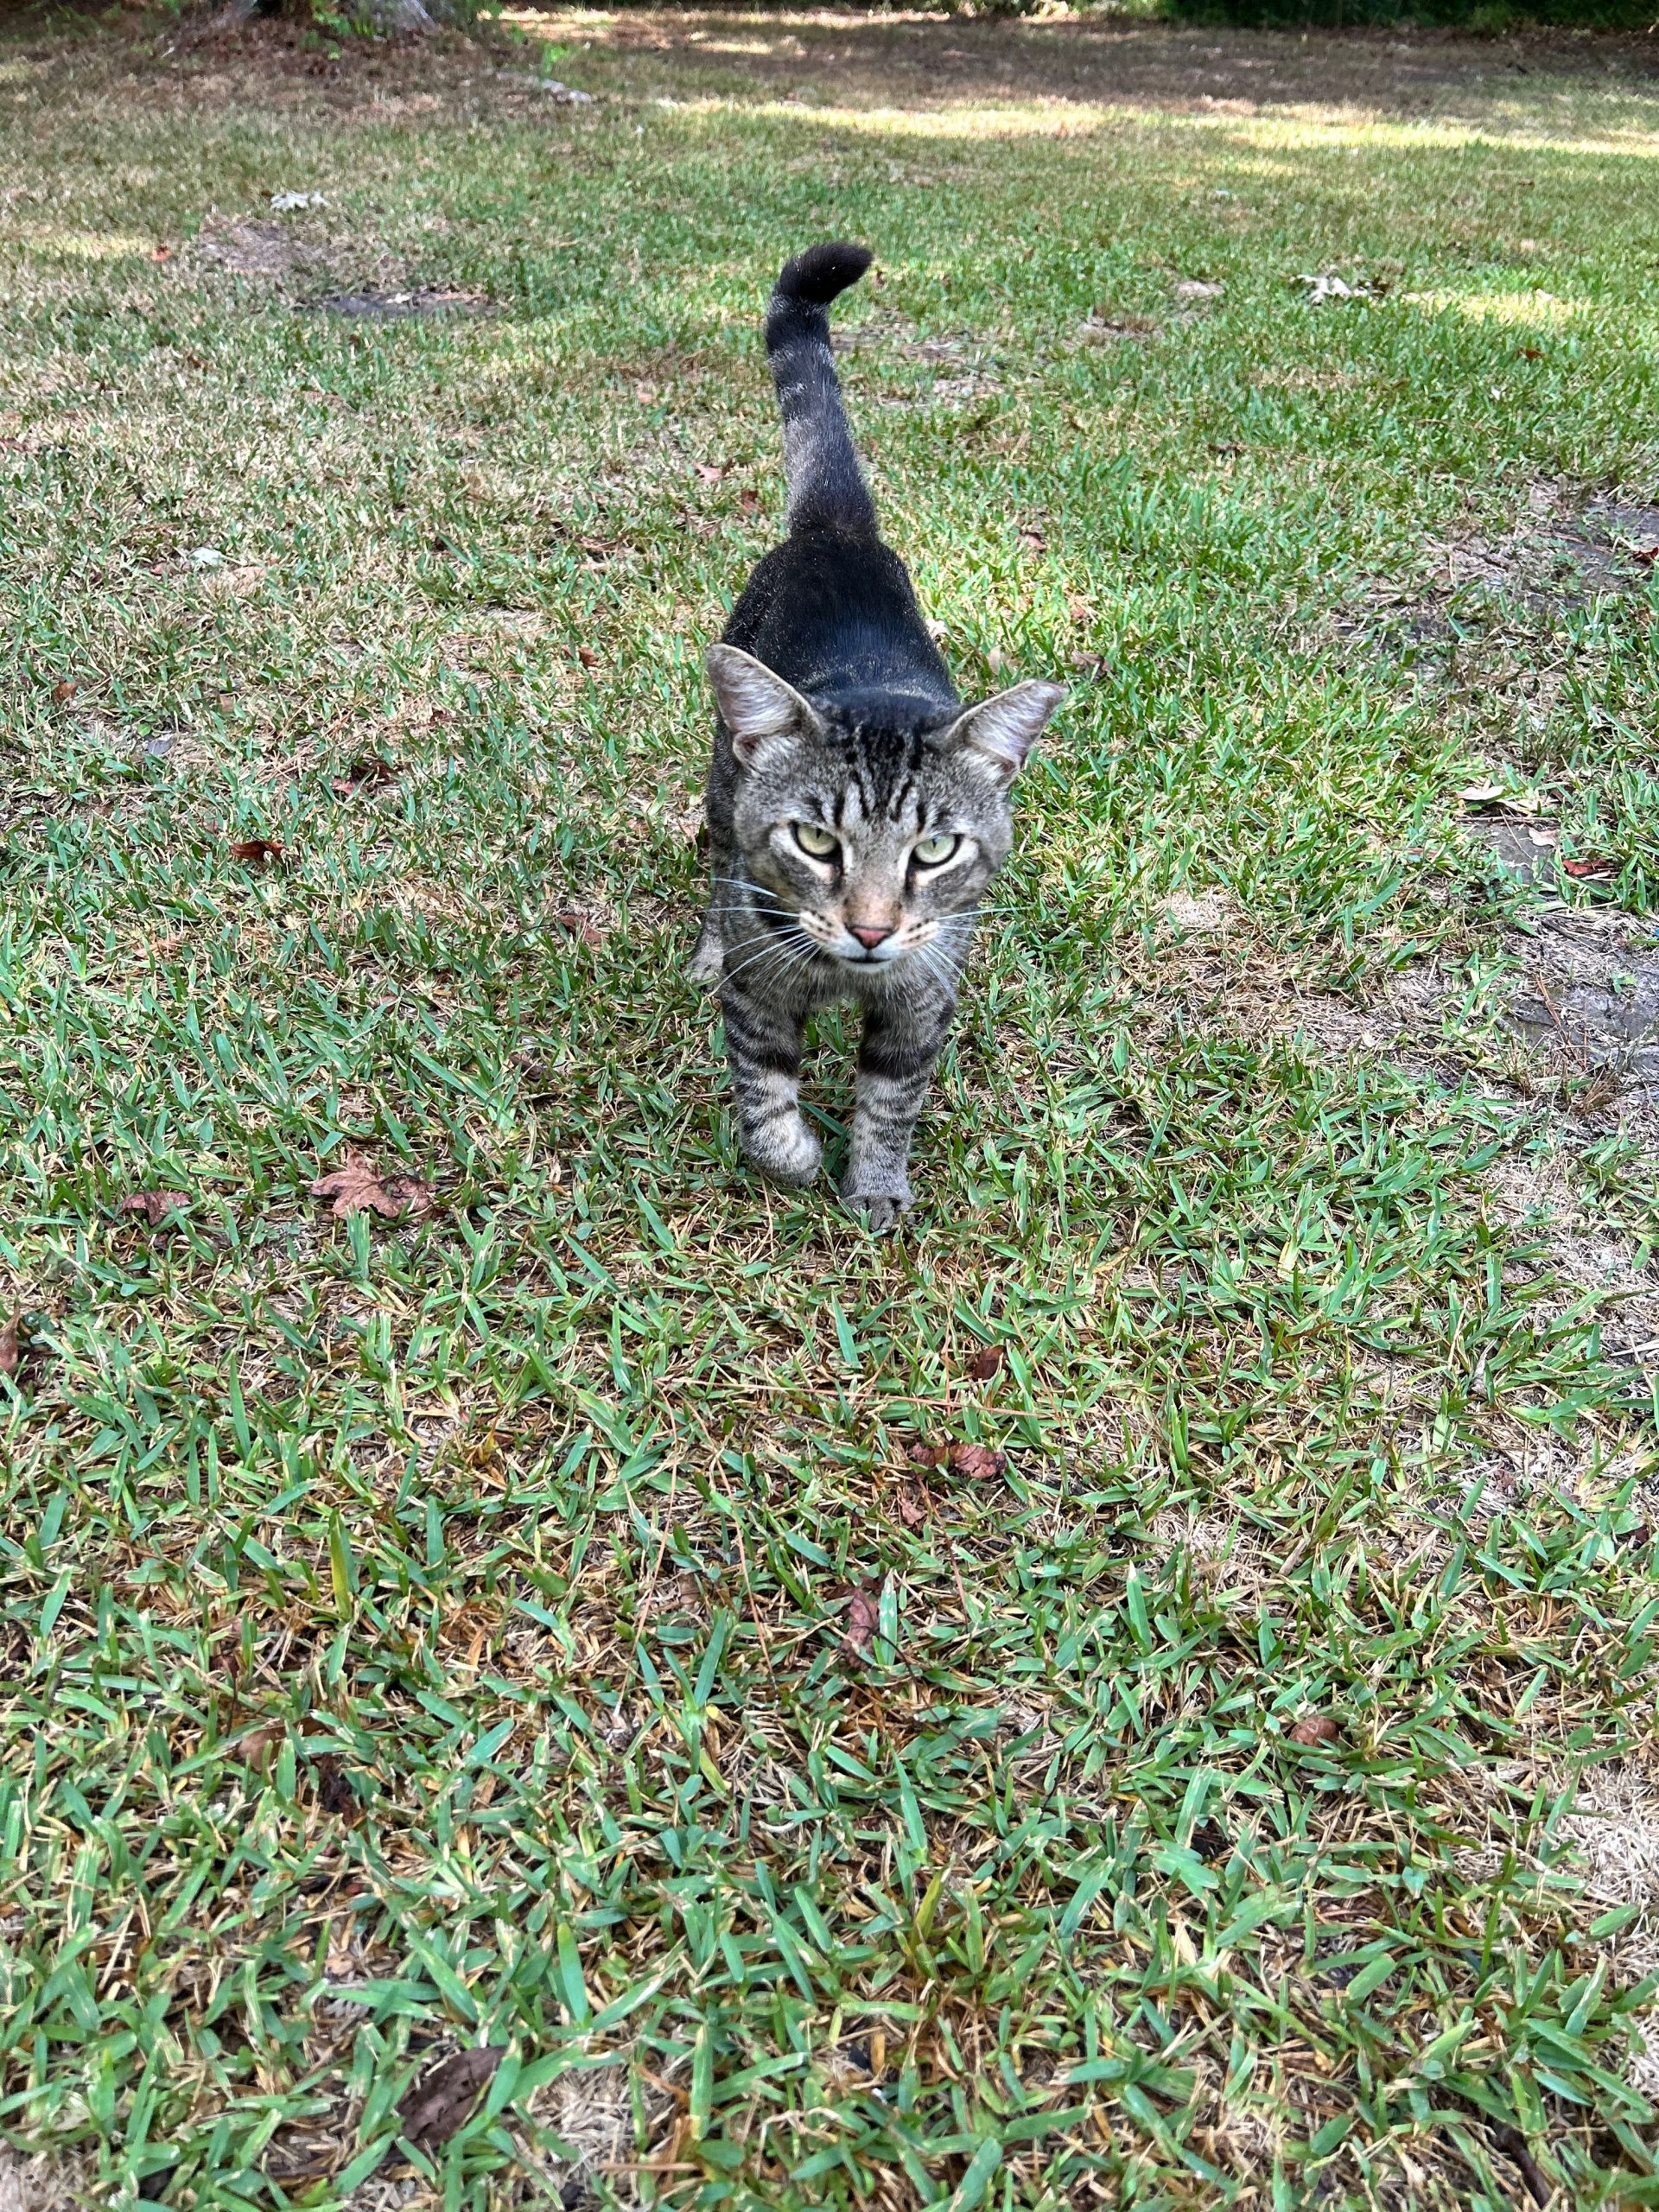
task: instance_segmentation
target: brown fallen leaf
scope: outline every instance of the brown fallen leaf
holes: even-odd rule
[[[849,1611],[849,1625],[843,1641],[846,1649],[863,1656],[868,1656],[880,1623],[880,1609],[877,1597],[861,1587],[856,1587],[851,1592]]]
[[[1536,360],[1543,358],[1542,350],[1533,346],[1524,346],[1520,349],[1521,358],[1529,360]]]
[[[1289,1741],[1305,1746],[1320,1745],[1338,1741],[1342,1732],[1340,1724],[1327,1713],[1306,1714],[1294,1724],[1287,1732]]]
[[[913,1530],[924,1525],[929,1517],[931,1502],[925,1489],[918,1486],[906,1486],[899,1491],[896,1509],[904,1527]]]
[[[917,1441],[907,1446],[906,1458],[912,1464],[920,1467],[937,1469],[944,1466],[947,1460],[947,1452],[944,1447]]]
[[[123,1215],[141,1214],[152,1227],[158,1226],[171,1214],[188,1210],[191,1201],[188,1194],[177,1191],[152,1190],[130,1193],[120,1200],[117,1211]]]
[[[449,2140],[468,2120],[481,2094],[499,2065],[505,2050],[500,2046],[476,2046],[455,2052],[432,2069],[406,2093],[397,2109],[403,2135],[418,2148],[431,2152]]]
[[[15,1313],[11,1319],[0,1332],[0,1375],[13,1378],[16,1375],[19,1361],[19,1332],[22,1313]]]
[[[582,942],[594,947],[603,942],[605,931],[588,917],[574,909],[565,909],[558,912],[554,918],[556,924],[569,933],[580,938]]]
[[[1659,543],[1650,546],[1630,548],[1630,558],[1649,567],[1659,563]]]
[[[163,263],[172,257],[173,249],[165,244],[157,244],[150,251],[149,258],[156,263]]]
[[[741,512],[747,515],[752,515],[759,512],[761,505],[759,494],[752,489],[745,489],[740,493],[738,505]]]
[[[361,756],[353,761],[344,774],[331,780],[331,788],[337,796],[343,798],[351,796],[359,790],[372,790],[395,779],[396,772],[391,764],[382,756]]]
[[[1007,1466],[1006,1454],[980,1443],[961,1442],[950,1446],[947,1462],[953,1471],[970,1480],[990,1480],[1001,1474]]]
[[[585,645],[577,647],[577,658],[583,669],[591,669],[597,665],[598,655],[594,649]]]
[[[1608,880],[1617,871],[1618,862],[1610,857],[1586,856],[1578,859],[1563,861],[1561,864],[1564,874],[1577,880]]]
[[[285,1725],[278,1720],[258,1725],[242,1738],[237,1748],[244,1764],[257,1771],[264,1771],[272,1764],[285,1739],[287,1732]]]
[[[60,704],[66,703],[76,695],[79,687],[74,681],[64,679],[53,685],[52,696],[54,702]]]
[[[726,472],[722,465],[699,462],[696,464],[696,474],[704,483],[715,484],[721,480]]]
[[[993,1379],[1003,1366],[1004,1351],[1002,1346],[995,1344],[981,1348],[967,1362],[967,1373],[974,1380],[983,1382]]]
[[[261,864],[283,858],[285,849],[282,841],[261,836],[256,836],[249,839],[231,841],[229,850],[232,857],[248,863]]]
[[[318,1802],[322,1810],[337,1815],[349,1814],[356,1809],[357,1799],[350,1782],[335,1755],[323,1752],[312,1764]]]
[[[381,1176],[366,1154],[349,1153],[341,1166],[308,1185],[312,1197],[332,1200],[331,1213],[342,1219],[358,1212],[372,1211],[388,1218],[422,1216],[431,1210],[435,1195],[430,1187],[417,1177],[404,1174]]]

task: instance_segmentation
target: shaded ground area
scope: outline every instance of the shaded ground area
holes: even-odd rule
[[[556,10],[509,13],[535,36],[565,35],[620,54],[671,59],[677,85],[695,85],[703,72],[801,100],[930,106],[947,103],[1044,99],[1142,106],[1172,113],[1338,105],[1405,118],[1450,109],[1497,117],[1513,102],[1516,79],[1541,73],[1634,91],[1649,76],[1659,83],[1659,57],[1651,41],[1538,37],[1497,42],[1446,35],[1212,32],[1153,22],[1105,19],[976,22],[900,13],[874,17],[840,10],[785,10],[753,14],[701,10],[632,11],[612,19],[602,32]],[[1525,103],[1530,127],[1548,111],[1548,99]]]

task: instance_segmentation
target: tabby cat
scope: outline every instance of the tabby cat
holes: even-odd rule
[[[950,1027],[979,902],[1011,846],[1011,784],[1064,693],[1055,684],[1029,680],[965,709],[925,623],[906,567],[879,537],[875,512],[853,448],[830,349],[827,303],[864,274],[873,257],[863,246],[833,242],[810,248],[782,270],[766,317],[766,346],[782,414],[788,535],[758,563],[707,664],[719,709],[706,800],[713,890],[690,974],[720,990],[741,1142],[751,1162],[774,1183],[798,1187],[815,1179],[822,1147],[798,1109],[798,1077],[807,1018],[835,1000],[856,1000],[865,1011],[842,1197],[879,1233],[893,1228],[912,1199],[906,1163],[925,1087]]]

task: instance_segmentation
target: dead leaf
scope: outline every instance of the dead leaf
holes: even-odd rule
[[[261,836],[247,839],[232,841],[228,847],[232,858],[252,864],[261,864],[283,858],[285,849],[282,841]]]
[[[969,1480],[990,1480],[1001,1475],[1007,1466],[1006,1454],[979,1443],[960,1442],[950,1447],[947,1462],[953,1471]]]
[[[237,1748],[245,1764],[258,1771],[264,1771],[273,1763],[286,1738],[287,1731],[284,1723],[271,1720],[257,1726],[243,1738]]]
[[[741,512],[747,515],[752,515],[759,512],[761,505],[759,495],[752,489],[745,489],[740,493],[738,504]]]
[[[578,647],[577,657],[582,666],[586,669],[591,669],[598,664],[598,654],[594,649],[585,645]]]
[[[473,2112],[481,2093],[499,2067],[505,2050],[500,2046],[477,2046],[458,2051],[442,2061],[407,2092],[397,2108],[402,2133],[411,2144],[430,2152],[456,2134]]]
[[[19,1361],[19,1332],[22,1313],[15,1313],[11,1319],[0,1332],[0,1375],[13,1378],[16,1375]]]
[[[322,1810],[334,1815],[345,1815],[356,1811],[357,1796],[337,1757],[331,1753],[322,1753],[311,1762],[318,1802]]]
[[[846,1649],[868,1656],[880,1624],[879,1598],[861,1587],[852,1590],[849,1610],[849,1625],[843,1642]]]
[[[595,922],[575,909],[566,909],[558,911],[554,918],[557,925],[588,945],[595,946],[603,942],[605,932]]]
[[[1561,862],[1562,871],[1568,877],[1578,880],[1609,880],[1617,871],[1618,862],[1614,859],[1594,856],[1586,856],[1580,859],[1565,860]]]
[[[53,686],[52,696],[54,702],[60,704],[66,703],[76,695],[78,686],[73,681],[66,679],[59,682]]]
[[[331,1213],[342,1219],[358,1212],[372,1211],[388,1218],[420,1217],[431,1210],[435,1195],[430,1187],[418,1178],[403,1173],[382,1177],[366,1155],[350,1152],[340,1168],[314,1181],[308,1188],[313,1198],[332,1199]]]
[[[189,1195],[182,1192],[154,1190],[129,1193],[119,1201],[118,1213],[143,1215],[152,1227],[159,1226],[169,1214],[187,1211],[191,1204]]]
[[[698,462],[696,466],[696,474],[704,483],[715,484],[723,480],[726,471],[723,465]]]
[[[931,1503],[925,1488],[907,1486],[899,1491],[897,1502],[899,1518],[906,1528],[913,1530],[924,1525],[929,1517]]]
[[[1338,1740],[1342,1732],[1339,1723],[1328,1714],[1313,1713],[1305,1716],[1294,1723],[1287,1732],[1289,1740],[1300,1745],[1311,1746],[1325,1745]]]
[[[1529,360],[1536,360],[1543,358],[1542,350],[1533,346],[1524,346],[1520,349],[1521,358]]]
[[[1004,1349],[1000,1344],[982,1347],[973,1355],[967,1363],[967,1373],[974,1381],[987,1382],[994,1378],[1004,1363]]]
[[[1482,782],[1460,790],[1455,795],[1466,805],[1476,807],[1497,806],[1504,812],[1528,817],[1542,814],[1545,801],[1536,793],[1516,791],[1494,782]]]
[[[353,761],[343,776],[332,779],[331,787],[336,795],[344,798],[363,789],[372,790],[394,779],[397,772],[392,765],[382,756],[361,756]]]
[[[172,257],[173,249],[166,245],[158,243],[150,251],[149,258],[156,263],[163,263]]]
[[[907,1447],[906,1457],[911,1463],[920,1467],[936,1469],[946,1465],[947,1454],[944,1447],[932,1446],[917,1440]]]
[[[635,385],[634,395],[637,404],[647,406],[654,404],[659,396],[658,387],[651,383],[642,381]]]
[[[1644,565],[1652,566],[1659,562],[1659,543],[1649,546],[1628,548],[1629,557]]]

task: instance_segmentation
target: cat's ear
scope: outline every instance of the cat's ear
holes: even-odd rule
[[[737,758],[745,766],[752,766],[779,744],[822,727],[816,711],[804,697],[758,660],[734,646],[716,643],[708,647],[704,659],[722,718],[729,732]]]
[[[1027,680],[967,709],[938,741],[943,750],[967,749],[982,755],[998,772],[1005,783],[1013,780],[1046,724],[1067,696],[1063,687],[1044,681]]]

